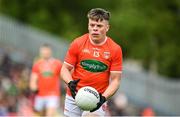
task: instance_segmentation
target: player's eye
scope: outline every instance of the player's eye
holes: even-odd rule
[[[97,27],[101,28],[103,25],[97,25]]]
[[[94,24],[90,24],[91,28],[92,27],[96,26]]]

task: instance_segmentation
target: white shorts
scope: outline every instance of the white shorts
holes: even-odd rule
[[[92,114],[90,115],[91,117],[93,113],[93,115],[99,115],[97,116],[103,117],[108,115],[107,110],[107,103],[105,102],[98,110],[91,113],[88,111],[84,111],[79,108],[75,103],[75,100],[70,96],[66,95],[65,100],[64,115],[68,117],[74,117],[89,116],[87,115]]]
[[[60,104],[59,97],[60,96],[36,96],[35,98],[34,109],[37,111],[43,111],[43,109],[52,108],[58,108]]]

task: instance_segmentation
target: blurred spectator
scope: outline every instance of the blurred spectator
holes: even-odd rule
[[[25,65],[22,63],[15,63],[17,64],[13,64],[11,68],[10,75],[11,78],[14,83],[18,82],[19,78],[20,79],[22,71],[23,71],[24,68],[25,70]]]
[[[113,116],[127,116],[128,114],[126,111],[126,109],[128,105],[128,100],[125,94],[123,93],[119,93],[119,94],[114,96],[108,103],[110,106],[109,105],[110,109],[110,114]]]
[[[124,93],[120,92],[118,93],[111,98],[108,102],[110,115],[113,116],[139,116],[140,114],[140,107],[136,106],[136,105],[129,102],[128,99],[128,98]]]
[[[12,64],[12,60],[10,58],[8,54],[4,54],[3,58],[2,59],[0,67],[0,71],[2,72],[4,76],[9,76],[9,75],[11,68]]]
[[[7,102],[6,96],[5,92],[1,89],[0,90],[0,116],[7,116],[8,115]]]
[[[20,114],[26,116],[31,116],[30,112],[30,110],[28,114],[28,109],[23,106],[24,105],[26,105],[26,107],[32,108],[31,105],[33,104],[29,103],[25,103],[27,102],[25,101],[30,102],[29,96],[28,84],[30,72],[30,69],[24,64],[26,63],[18,63],[14,61],[13,62],[8,54],[1,53],[0,70],[0,110],[0,116],[17,116],[17,112],[19,115],[19,112],[23,114]],[[19,95],[26,95],[26,100],[21,96]],[[22,113],[22,110],[20,111],[19,107],[23,108],[24,111]],[[20,98],[21,97],[23,98]]]
[[[28,97],[27,92],[23,92],[25,93],[21,93],[18,98],[19,101],[17,107],[18,105],[18,116],[33,116],[34,114],[32,106],[33,106],[30,99]]]
[[[29,90],[29,80],[30,72],[30,68],[26,67],[24,67],[21,72],[20,76],[16,83],[17,84],[17,88],[18,88],[20,93],[25,92],[28,90]]]

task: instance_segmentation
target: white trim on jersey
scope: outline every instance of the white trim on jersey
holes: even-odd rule
[[[122,71],[111,71],[109,72],[118,73],[122,73]]]
[[[65,64],[69,65],[69,66],[74,68],[75,67],[71,64],[64,61]]]

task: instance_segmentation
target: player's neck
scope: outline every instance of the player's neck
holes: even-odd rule
[[[93,41],[90,36],[89,34],[89,36],[90,42],[94,45],[99,46],[104,45],[102,44],[106,43],[107,37],[105,35],[104,39],[101,40],[103,41]]]
[[[49,61],[53,58],[51,57],[47,58],[41,58],[45,61]]]

